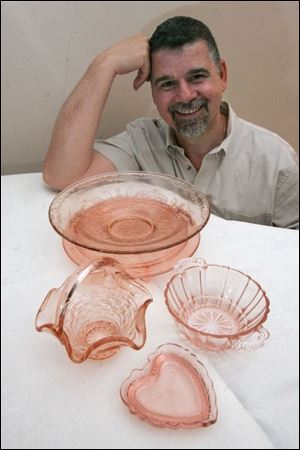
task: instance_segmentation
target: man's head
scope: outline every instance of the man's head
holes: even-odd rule
[[[149,41],[150,53],[151,58],[152,54],[162,49],[177,49],[182,47],[187,44],[192,44],[199,40],[206,42],[210,54],[217,67],[220,62],[220,54],[215,40],[209,28],[202,22],[191,17],[177,16],[166,20],[156,28]]]
[[[223,92],[226,88],[227,80],[226,64],[221,60],[215,40],[207,26],[200,21],[189,17],[178,16],[167,20],[157,27],[149,42],[151,63],[151,80],[153,99],[162,118],[183,137],[193,140],[202,135],[208,128],[213,126],[217,119]]]

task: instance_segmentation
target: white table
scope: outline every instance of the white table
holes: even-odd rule
[[[196,254],[205,258],[207,262],[223,264],[239,269],[250,275],[262,285],[270,299],[271,310],[265,326],[270,332],[270,337],[261,349],[254,351],[230,351],[219,353],[200,351],[180,336],[164,304],[162,290],[171,273],[154,278],[148,283],[155,300],[148,308],[146,319],[148,335],[144,348],[137,352],[125,347],[113,358],[101,362],[89,360],[77,365],[70,361],[63,346],[52,335],[36,332],[34,326],[35,315],[49,288],[58,287],[76,267],[64,253],[59,236],[55,233],[48,221],[48,207],[55,194],[45,187],[40,174],[22,174],[2,177],[2,248],[3,254],[2,291],[2,448],[240,448],[299,448],[298,427],[298,306],[299,302],[298,283],[298,231],[288,230],[228,221],[212,216],[201,234],[201,242]],[[159,345],[168,342],[178,343],[194,352],[205,365],[215,385],[218,402],[219,415],[216,424],[206,429],[186,430],[170,430],[155,428],[131,415],[120,399],[119,390],[122,381],[129,376],[132,369],[143,367],[149,354]]]

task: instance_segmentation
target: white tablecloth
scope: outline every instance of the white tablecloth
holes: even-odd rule
[[[2,448],[223,448],[299,448],[298,422],[299,400],[298,385],[298,306],[299,302],[298,281],[298,231],[294,231],[229,221],[212,216],[201,234],[200,246],[196,253],[210,263],[224,264],[242,270],[258,281],[266,291],[271,303],[271,310],[265,325],[271,336],[260,350],[252,351],[230,351],[219,353],[201,351],[179,335],[177,329],[164,304],[163,289],[171,273],[154,278],[147,283],[155,300],[147,310],[146,320],[148,333],[146,345],[138,352],[126,347],[113,358],[101,362],[89,360],[81,364],[73,364],[68,358],[64,347],[50,334],[36,332],[34,326],[35,315],[49,289],[60,286],[66,277],[75,270],[75,266],[64,253],[59,236],[55,233],[48,221],[48,208],[55,194],[44,186],[40,174],[2,176],[2,250],[3,254],[2,289]],[[119,390],[122,381],[129,376],[132,369],[143,367],[149,354],[159,345],[167,342],[175,342],[191,350],[204,363],[215,385],[219,414],[216,424],[206,429],[184,430],[171,430],[155,428],[131,415],[120,399]]]

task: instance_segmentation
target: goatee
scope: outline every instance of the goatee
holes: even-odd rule
[[[184,137],[188,139],[193,139],[198,137],[202,135],[204,131],[208,128],[209,122],[209,114],[206,99],[201,99],[197,98],[188,103],[183,103],[179,102],[169,107],[169,111],[171,114],[176,127],[176,131]],[[202,112],[201,117],[189,118],[179,117],[176,112],[183,114],[193,113],[200,109],[202,107]]]

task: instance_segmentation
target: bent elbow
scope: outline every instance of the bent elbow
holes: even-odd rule
[[[44,169],[42,174],[43,182],[49,187],[54,190],[59,191],[63,190],[68,185],[64,182],[62,182],[52,175],[46,170]]]

